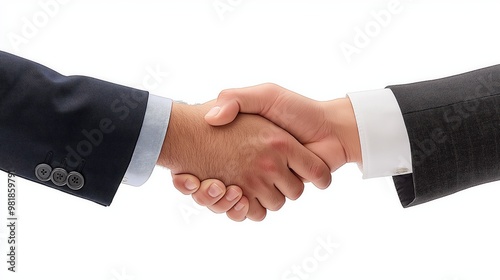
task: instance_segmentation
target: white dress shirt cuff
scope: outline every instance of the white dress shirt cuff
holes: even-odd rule
[[[412,173],[412,168],[410,144],[404,120],[399,106],[393,92],[389,89],[378,90],[349,93],[346,95],[349,97],[353,107],[358,128],[360,140],[362,156],[362,166],[360,166],[364,179],[387,176],[392,176]]]
[[[166,133],[168,127],[172,104],[172,100],[155,95],[149,94],[147,105],[142,127],[130,162],[122,182],[123,183],[134,186],[140,186],[148,180],[156,164]]]

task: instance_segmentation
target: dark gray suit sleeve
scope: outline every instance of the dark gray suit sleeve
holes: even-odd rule
[[[147,92],[130,88],[83,76],[64,76],[42,65],[4,52],[0,52],[0,169],[41,184],[104,205],[110,204],[125,173],[132,156],[142,125],[148,98]]]
[[[500,179],[500,65],[498,65],[442,79],[404,85],[388,86],[393,92],[401,109],[409,137],[412,156],[413,174],[397,176],[393,177],[401,203],[405,207],[412,206],[451,194],[468,188]]]

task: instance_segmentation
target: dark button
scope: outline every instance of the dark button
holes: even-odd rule
[[[51,176],[52,168],[50,165],[43,163],[38,165],[37,165],[35,169],[35,174],[37,178],[41,181],[46,181],[50,180]]]
[[[69,173],[67,180],[67,185],[70,189],[74,190],[78,190],[82,188],[84,184],[84,177],[79,172],[73,171]]]
[[[67,180],[68,174],[66,170],[62,168],[56,168],[52,171],[51,178],[52,182],[57,186],[64,186],[67,182]]]

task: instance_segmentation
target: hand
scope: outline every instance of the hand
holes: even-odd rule
[[[235,221],[244,221],[247,215],[249,208],[249,203],[247,198],[243,195],[243,191],[237,186],[232,186],[226,187],[220,180],[208,179],[200,183],[199,179],[192,175],[186,174],[172,174],[173,183],[177,190],[186,195],[192,195],[192,197],[200,206],[205,206],[215,213],[226,213],[229,218]]]
[[[305,97],[274,84],[263,84],[257,86],[239,89],[231,89],[222,91],[217,100],[216,104],[204,118],[208,123],[215,126],[224,125],[233,121],[239,112],[257,114],[266,118],[287,131],[295,137],[310,150],[322,158],[328,165],[332,172],[348,162],[362,163],[359,135],[353,109],[349,99],[342,98],[324,102],[319,102]]]
[[[158,162],[159,164],[168,168],[175,174],[190,173],[203,180],[210,178],[217,178],[227,185],[235,185],[242,186],[243,194],[248,198],[249,206],[247,217],[253,220],[262,220],[266,214],[266,208],[270,210],[278,210],[285,203],[285,196],[291,199],[297,199],[303,191],[303,183],[297,176],[313,182],[319,187],[327,187],[332,179],[327,166],[322,160],[302,146],[299,142],[287,133],[270,122],[258,116],[246,115],[239,116],[230,125],[219,127],[211,127],[203,121],[203,117],[214,104],[213,102],[204,105],[192,106],[177,103],[173,105],[168,129]]]

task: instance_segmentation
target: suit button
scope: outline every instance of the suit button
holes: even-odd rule
[[[53,168],[49,165],[44,163],[37,165],[35,169],[35,176],[41,181],[46,181],[50,180],[52,169]]]
[[[67,184],[70,189],[74,190],[78,190],[82,188],[84,184],[84,178],[79,172],[73,171],[69,173],[67,180]]]
[[[62,168],[56,168],[52,171],[51,178],[52,182],[57,186],[64,186],[67,182],[67,180],[68,174],[66,170]]]

